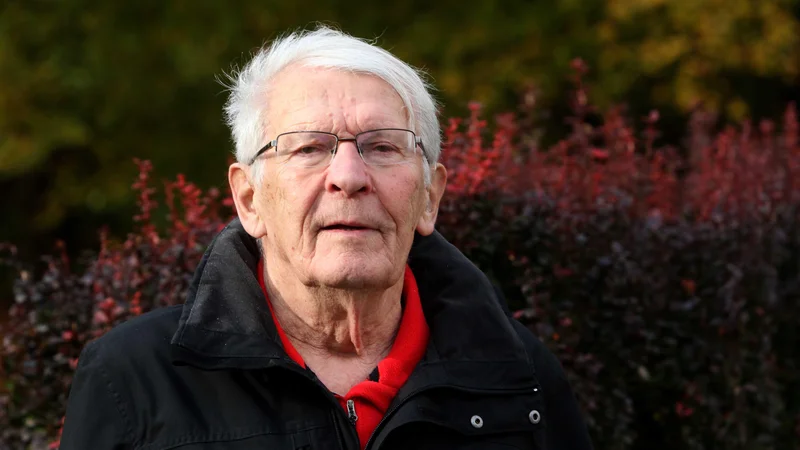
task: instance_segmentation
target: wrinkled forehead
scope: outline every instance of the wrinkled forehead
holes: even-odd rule
[[[409,115],[401,97],[390,84],[375,75],[351,72],[334,69],[294,66],[283,69],[273,80],[267,95],[266,123],[267,132],[272,135],[286,131],[309,130],[325,131],[337,133],[356,133],[377,128],[410,128]]]

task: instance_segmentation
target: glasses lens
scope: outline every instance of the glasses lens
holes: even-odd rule
[[[298,167],[313,167],[321,165],[328,162],[336,145],[336,137],[330,134],[315,132],[291,132],[280,135],[277,140],[277,156],[279,162],[288,165]]]
[[[375,165],[377,166],[401,164],[410,161],[415,152],[415,136],[411,131],[405,130],[375,130],[360,134],[357,139],[358,146],[361,150],[364,161],[369,165]]]

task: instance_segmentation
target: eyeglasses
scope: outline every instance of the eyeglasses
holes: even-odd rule
[[[254,163],[258,157],[270,150],[275,149],[274,157],[277,163],[292,167],[305,168],[314,168],[326,166],[332,161],[341,142],[354,142],[363,161],[370,166],[389,166],[407,163],[413,160],[417,146],[424,150],[421,140],[414,132],[404,129],[385,128],[367,131],[358,134],[353,138],[340,138],[336,135],[331,133],[315,131],[299,131],[282,133],[259,150],[249,164]]]

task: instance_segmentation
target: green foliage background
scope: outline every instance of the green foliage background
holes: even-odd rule
[[[557,0],[533,2],[524,0],[440,1],[415,0],[388,2],[317,0],[306,2],[279,0],[201,2],[185,0],[120,2],[9,0],[0,2],[0,187],[4,194],[0,199],[0,241],[12,241],[29,258],[52,249],[55,237],[64,238],[71,250],[96,247],[96,230],[105,223],[118,235],[127,231],[134,203],[130,185],[135,173],[134,157],[152,160],[158,176],[182,173],[202,186],[225,186],[225,168],[232,146],[220,112],[226,94],[215,78],[234,65],[244,63],[252,51],[281,33],[322,20],[359,37],[371,38],[412,64],[427,69],[438,89],[444,116],[462,115],[469,100],[482,101],[489,112],[515,109],[526,86],[536,86],[538,108],[556,113],[565,106],[570,60],[581,56],[591,67],[592,96],[599,105],[626,102],[637,116],[658,107],[666,121],[667,139],[678,141],[685,114],[700,100],[730,119],[778,115],[789,100],[800,98],[800,0]],[[543,128],[557,133],[564,123],[544,115]]]

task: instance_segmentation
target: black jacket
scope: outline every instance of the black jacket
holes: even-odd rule
[[[259,253],[255,240],[246,234],[236,219],[216,237],[198,266],[185,304],[159,309],[123,323],[84,348],[71,390],[60,450],[140,449],[145,450],[360,449],[357,435],[344,410],[310,370],[302,369],[285,354],[255,274]],[[560,364],[537,338],[510,316],[485,275],[436,232],[430,237],[417,236],[409,258],[431,334],[426,354],[398,394],[368,443],[369,449],[591,449],[587,430]]]

